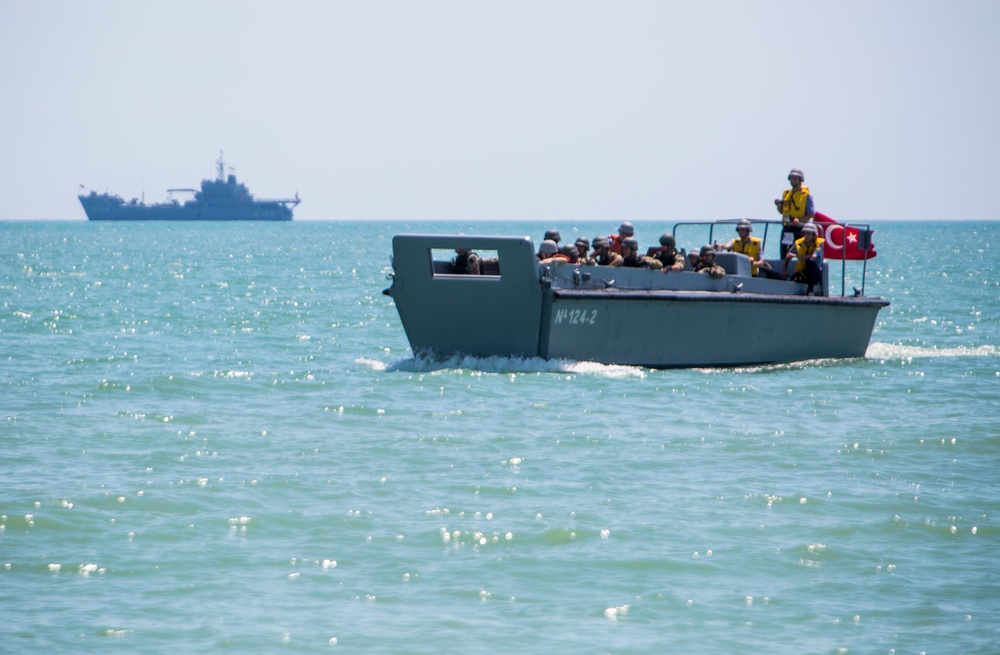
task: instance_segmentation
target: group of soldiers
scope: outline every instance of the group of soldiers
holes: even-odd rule
[[[781,271],[774,269],[764,257],[762,239],[752,236],[752,223],[742,218],[736,225],[737,237],[726,243],[707,244],[689,256],[690,269],[718,279],[725,275],[725,269],[715,261],[715,251],[724,250],[743,254],[751,260],[751,274],[760,277],[794,280],[808,284],[807,293],[812,293],[813,287],[821,282],[822,248],[824,242],[814,222],[815,204],[808,187],[803,186],[804,175],[800,169],[792,169],[788,176],[790,186],[774,204],[782,219]],[[645,268],[667,272],[685,270],[685,256],[677,249],[675,237],[668,232],[660,236],[658,249],[650,249],[644,256],[640,251],[633,224],[627,221],[620,224],[617,235],[595,237],[591,242],[582,236],[573,243],[560,246],[561,236],[557,229],[547,230],[537,253],[537,259],[544,263],[568,262],[582,265]],[[452,265],[456,273],[480,274],[479,256],[469,250],[457,249]],[[794,270],[789,270],[791,262],[797,259]]]
[[[571,245],[560,246],[561,236],[557,230],[548,230],[537,254],[539,261],[543,263],[565,262],[590,265],[636,268],[645,268],[667,272],[685,270],[685,256],[677,249],[675,237],[667,232],[659,237],[659,249],[653,249],[642,255],[634,235],[634,225],[627,221],[619,225],[618,233],[607,237],[599,236],[590,241],[581,236]],[[714,261],[715,247],[706,244],[699,252],[697,256],[691,255],[691,270],[708,274],[714,278],[721,278],[726,271]]]
[[[690,270],[707,274],[716,280],[725,276],[725,269],[714,260],[716,251],[730,251],[748,256],[751,263],[751,275],[776,279],[790,279],[808,284],[807,294],[821,279],[821,258],[824,239],[818,236],[818,229],[812,221],[796,226],[801,237],[796,239],[781,259],[781,270],[775,269],[764,257],[762,240],[752,235],[753,224],[745,218],[736,223],[737,237],[728,242],[702,245],[698,252],[689,254]],[[634,235],[634,226],[628,221],[621,223],[617,234],[608,237],[598,236],[591,242],[582,236],[571,245],[558,246],[561,239],[558,230],[548,230],[537,254],[538,261],[545,263],[567,262],[588,265],[645,268],[667,272],[685,270],[685,256],[677,250],[675,237],[668,232],[659,237],[659,248],[642,255]],[[793,270],[791,266],[793,260],[797,260]]]

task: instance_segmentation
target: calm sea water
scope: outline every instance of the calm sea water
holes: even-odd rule
[[[551,225],[476,223],[106,224],[61,222],[0,222],[0,651],[5,653],[222,652],[370,653],[778,653],[997,653],[1000,641],[1000,222],[876,223],[877,258],[869,263],[867,293],[887,297],[866,358],[745,369],[660,371],[582,363],[499,359],[431,363],[413,360],[391,299],[384,296],[393,234],[403,231],[540,234]],[[613,225],[558,226],[567,239],[611,232]],[[652,244],[665,225],[638,223],[639,241]]]

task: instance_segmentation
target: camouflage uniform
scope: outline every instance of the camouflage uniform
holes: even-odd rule
[[[630,268],[654,268],[659,269],[662,264],[648,256],[640,256],[638,244],[637,240],[633,237],[628,237],[622,240],[622,247],[623,251],[622,258],[622,266]],[[627,256],[623,255],[626,249],[631,253]]]
[[[700,255],[711,254],[713,258],[706,262],[703,257],[699,257],[698,261],[694,264],[693,269],[696,272],[709,274],[713,279],[721,279],[725,274],[725,269],[714,261],[714,248],[710,245],[704,245],[700,251]]]
[[[654,258],[647,256],[638,257],[633,255],[632,257],[627,258],[623,257],[622,267],[637,268],[648,268],[654,270],[658,270],[662,268],[662,263]]]
[[[666,253],[662,248],[661,250],[654,254],[652,258],[658,261],[660,265],[658,268],[662,268],[670,271],[672,266],[679,264],[682,271],[685,263],[683,255],[672,249]]]
[[[621,255],[607,250],[604,254],[597,257],[596,260],[597,264],[603,266],[622,266],[623,262],[623,259]]]
[[[719,265],[714,263],[707,263],[700,260],[693,270],[696,272],[706,273],[714,279],[721,279],[725,274],[725,269]]]
[[[579,237],[574,244],[578,251],[577,264],[588,266],[597,265],[596,259],[591,258],[589,253],[590,247],[590,241],[583,237]]]

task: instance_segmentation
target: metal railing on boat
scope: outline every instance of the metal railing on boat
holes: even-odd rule
[[[874,230],[866,223],[817,223],[817,225],[835,225],[842,228],[842,242],[840,248],[840,257],[823,257],[827,261],[841,261],[841,296],[846,296],[846,262],[858,260],[847,256],[847,240],[846,236],[852,228],[857,231],[857,243],[852,247],[864,253],[871,248],[872,234]],[[781,219],[743,218],[734,218],[709,221],[679,221],[675,223],[672,232],[676,240],[678,228],[684,226],[708,226],[708,239],[706,243],[713,244],[717,243],[714,232],[716,226],[734,226],[742,220],[750,221],[755,227],[763,225],[763,230],[761,248],[766,251],[768,231],[771,226],[777,226],[780,230],[782,226]],[[872,257],[865,256],[860,258],[862,263],[861,285],[859,290],[855,286],[853,296],[864,295],[867,267],[867,260]]]

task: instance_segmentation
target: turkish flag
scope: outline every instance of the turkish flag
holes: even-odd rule
[[[829,259],[863,260],[875,258],[877,254],[871,239],[873,230],[861,228],[847,227],[821,213],[816,212],[814,222],[820,230],[820,236],[825,238],[823,256]]]

